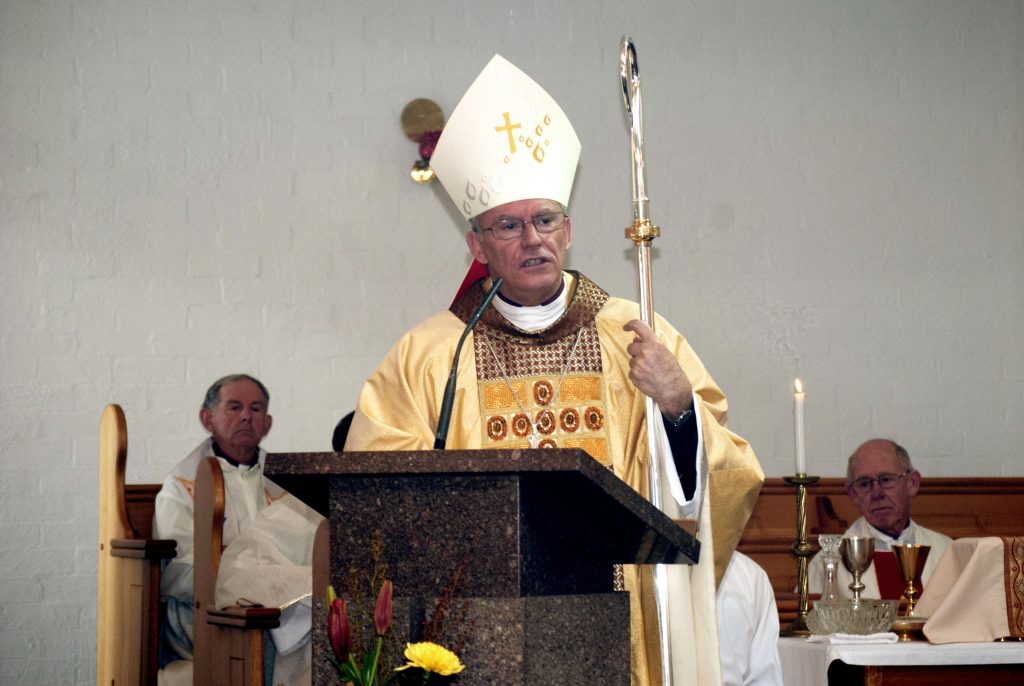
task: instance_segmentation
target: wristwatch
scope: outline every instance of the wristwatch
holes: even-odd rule
[[[673,428],[680,429],[694,414],[694,410],[692,408],[684,410],[675,420],[665,418]]]

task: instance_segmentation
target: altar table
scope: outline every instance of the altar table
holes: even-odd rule
[[[963,643],[935,645],[922,641],[901,642],[886,644],[842,644],[808,643],[805,638],[783,637],[778,640],[785,686],[845,686],[854,684],[868,686],[905,686],[960,685],[995,686],[1024,684],[1024,642]]]

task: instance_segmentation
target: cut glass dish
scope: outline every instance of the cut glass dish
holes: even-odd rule
[[[851,600],[817,601],[805,620],[812,634],[823,635],[838,633],[861,635],[890,631],[898,606],[898,600],[883,600],[861,599],[858,603]]]

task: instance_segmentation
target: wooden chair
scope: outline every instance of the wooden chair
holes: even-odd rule
[[[200,463],[195,484],[194,594],[195,606],[193,629],[193,681],[194,685],[262,686],[264,682],[264,631],[279,626],[280,612],[278,608],[233,606],[219,611],[214,602],[217,575],[224,546],[222,540],[225,500],[223,476],[216,458],[207,457]]]
[[[150,539],[155,497],[161,484],[126,485],[127,433],[123,409],[115,404],[109,404],[101,416],[99,444],[98,594],[97,601],[97,686],[151,686],[156,684],[158,667],[160,570],[162,560],[174,557],[176,544],[173,540]]]

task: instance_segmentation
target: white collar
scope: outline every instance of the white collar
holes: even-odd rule
[[[915,540],[915,528],[912,519],[906,528],[896,537],[894,537],[868,523],[865,517],[865,522],[869,531],[876,540],[878,550],[890,550],[892,544],[914,544]]]
[[[531,306],[523,306],[513,305],[499,298],[495,298],[492,303],[495,309],[507,320],[521,330],[532,332],[543,330],[555,323],[566,311],[570,290],[570,276],[563,271],[563,292],[562,296],[545,305]]]

